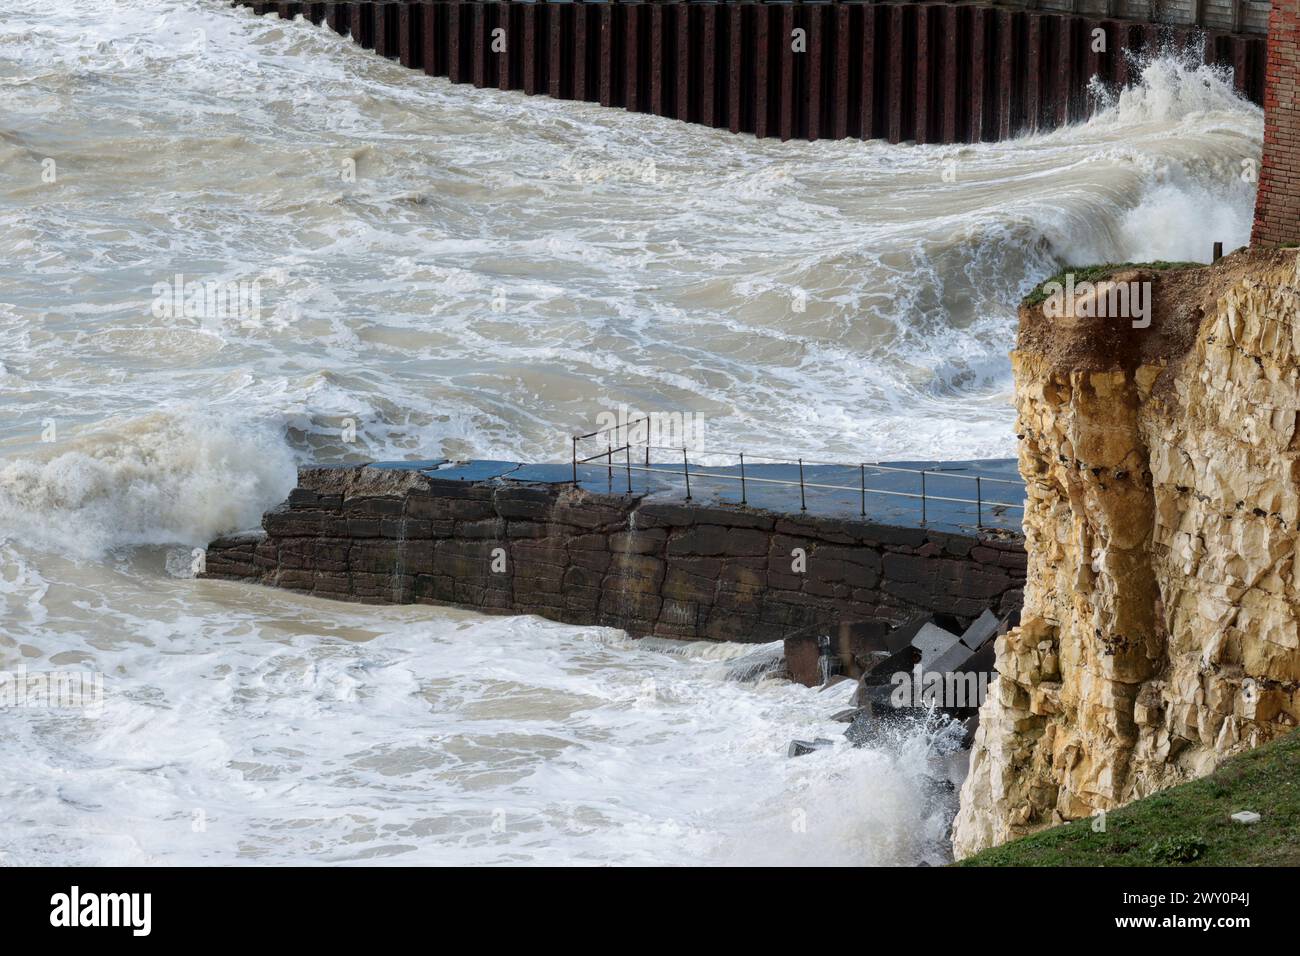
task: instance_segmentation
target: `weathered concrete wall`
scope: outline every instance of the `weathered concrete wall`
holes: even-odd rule
[[[1297,99],[1297,87],[1300,83],[1300,0],[1275,0],[1270,19],[1265,107],[1265,130],[1263,156],[1255,214],[1252,242],[1264,245],[1300,243],[1300,103]]]
[[[207,577],[255,581],[332,598],[369,602],[450,604],[487,611],[531,613],[572,624],[617,626],[637,635],[758,642],[780,639],[806,626],[876,618],[899,623],[918,612],[943,612],[967,622],[987,608],[1007,612],[1021,603],[1026,561],[1022,541],[949,534],[930,530],[583,492],[564,486],[468,483],[433,479],[414,471],[356,467],[305,469],[287,503],[264,517],[264,534],[219,539],[206,552]],[[807,557],[801,568],[796,548]]]
[[[1232,66],[1238,88],[1259,103],[1264,91],[1265,40],[1260,36],[1091,15],[944,3],[566,2],[483,2],[479,0],[409,0],[405,2],[234,2],[262,13],[306,17],[412,68],[459,83],[589,102],[783,140],[856,138],[941,143],[999,140],[1085,118],[1096,104],[1087,91],[1094,75],[1120,87],[1130,82],[1130,55],[1167,45],[1197,44],[1206,62]],[[1095,31],[1105,36],[1104,50],[1095,49]]]

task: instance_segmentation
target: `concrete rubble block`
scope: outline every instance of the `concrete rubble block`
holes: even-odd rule
[[[912,673],[915,667],[920,661],[921,656],[919,651],[909,645],[879,662],[860,679],[858,693],[853,702],[855,706],[864,707],[869,706],[868,695],[864,693],[864,688],[890,684],[896,673]]]
[[[888,636],[892,629],[888,622],[880,620],[841,621],[834,642],[836,654],[845,673],[856,680],[879,662],[878,654],[888,654]]]
[[[1021,608],[1018,603],[1016,606],[1007,609],[1001,616],[996,636],[1001,636],[1007,633],[1012,629],[1020,625],[1021,617]]]
[[[955,645],[960,643],[959,636],[933,623],[927,623],[920,628],[912,639],[911,646],[921,652],[921,667],[927,670]]]
[[[811,741],[792,740],[787,749],[787,756],[792,758],[809,754],[821,749],[834,747],[833,741],[823,738],[817,738]]]
[[[956,632],[960,629],[957,619],[945,614],[914,614],[888,634],[886,640],[887,649],[892,653],[911,645],[917,634],[927,625],[932,624],[945,630]]]
[[[996,674],[995,664],[996,658],[996,642],[992,641],[987,643],[969,657],[958,669],[961,673],[976,672],[988,673],[990,682]]]
[[[976,652],[959,641],[958,641],[945,651],[927,661],[923,660],[922,665],[925,670],[944,674],[961,672],[968,661]]]
[[[971,650],[977,650],[999,633],[1000,620],[991,611],[986,609],[961,635],[961,643]]]
[[[879,737],[881,731],[892,723],[907,719],[925,719],[925,710],[908,706],[900,707],[896,706],[893,698],[894,688],[887,684],[868,688],[867,698],[857,710],[844,733],[845,738],[855,747],[868,746]]]

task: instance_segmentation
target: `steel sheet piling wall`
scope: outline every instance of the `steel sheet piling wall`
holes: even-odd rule
[[[861,17],[862,21],[859,37],[852,47],[859,59],[858,78],[859,101],[857,137],[863,139],[878,138],[881,134],[881,124],[877,122],[877,109],[883,101],[879,93],[881,84],[879,71],[885,59],[879,55],[880,48],[876,39],[884,19],[875,6],[862,7]]]
[[[967,129],[966,142],[979,142],[984,138],[986,105],[986,79],[989,61],[987,57],[987,42],[991,25],[987,8],[974,7],[961,11],[969,18],[966,32],[969,42],[969,69],[968,74]]]
[[[1057,12],[967,4],[834,0],[769,3],[752,0],[609,0],[605,2],[535,0],[367,0],[263,3],[234,0],[233,5],[289,20],[301,16],[413,69],[457,83],[593,102],[763,137],[790,139],[884,138],[892,142],[949,143],[1002,139],[1083,119],[1096,107],[1088,91],[1094,75],[1117,87],[1133,82],[1127,53],[1199,44],[1205,61],[1233,67],[1237,88],[1258,102],[1263,99],[1266,59],[1264,38]]]

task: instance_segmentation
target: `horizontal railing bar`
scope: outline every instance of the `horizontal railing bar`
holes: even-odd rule
[[[988,476],[960,474],[937,469],[925,469],[909,468],[868,462],[852,463],[802,459],[803,464],[859,469],[862,464],[871,469],[888,472],[911,474],[925,474],[937,477],[970,480],[982,479],[983,481],[1018,486],[1022,486],[1023,482],[1012,479],[1002,479]],[[758,455],[746,452],[747,459],[758,459],[769,461],[796,464],[801,460],[770,456]],[[636,442],[634,446],[666,451],[681,452],[682,446],[668,446]],[[704,453],[704,454],[730,457],[741,453],[726,451]],[[603,454],[594,457],[603,457]]]
[[[621,452],[625,450],[629,450],[633,446],[628,445],[624,445],[616,448],[609,449],[605,452],[602,452],[587,458],[579,459],[575,459],[574,464],[586,464],[601,458],[607,458],[613,453]]]
[[[859,486],[846,486],[808,482],[803,482],[804,486],[833,490],[843,490],[852,492],[894,496],[922,500],[940,501],[962,504],[979,504],[1009,508],[1024,509],[1024,503],[1016,503],[988,500],[967,499],[926,494],[926,495],[870,488],[863,489]],[[658,468],[620,464],[616,466],[621,470],[647,473],[662,476],[684,476],[682,471],[674,470],[666,466]],[[801,482],[784,479],[756,478],[748,474],[744,480],[748,483],[757,482],[798,488]],[[740,482],[739,476],[717,474],[692,470],[689,478],[709,478]]]
[[[577,440],[585,440],[612,431],[622,428],[627,428],[640,423],[649,421],[649,416],[630,422],[612,426],[583,435],[576,435],[572,437]]]

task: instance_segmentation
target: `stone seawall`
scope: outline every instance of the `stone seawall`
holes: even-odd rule
[[[806,627],[869,619],[901,623],[917,613],[944,613],[967,623],[987,608],[1002,612],[1019,609],[1027,564],[1022,540],[1000,533],[962,534],[860,521],[659,499],[652,496],[598,494],[564,485],[441,480],[415,470],[360,466],[303,469],[290,499],[264,517],[262,531],[214,540],[206,553],[206,577],[263,583],[331,598],[363,602],[444,604],[497,613],[529,613],[572,624],[612,626],[639,635],[754,642],[776,641]]]

